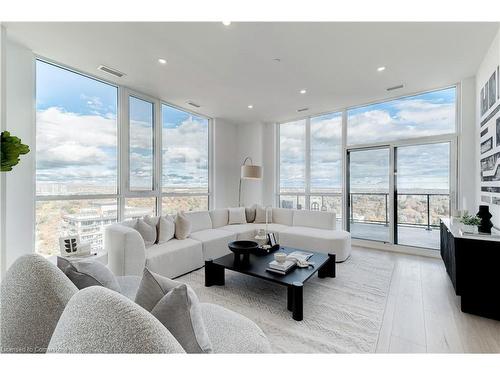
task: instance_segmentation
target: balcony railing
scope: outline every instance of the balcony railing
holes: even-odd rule
[[[389,226],[389,193],[380,193],[360,192],[358,193],[350,193],[349,197],[350,201],[350,210],[349,215],[351,223],[360,223],[377,224]],[[412,203],[423,203],[425,212],[418,210],[416,211],[425,215],[425,222],[409,221],[400,220],[399,216],[396,224],[405,226],[422,227],[431,230],[439,227],[438,216],[448,216],[450,211],[450,205],[449,194],[443,193],[398,193],[398,209],[404,209],[405,205],[399,206],[401,197],[422,197],[424,198]],[[328,206],[325,201],[330,200],[330,206],[332,206],[332,198],[338,199],[338,204],[333,204],[339,218],[342,211],[341,205],[342,194],[329,193],[324,195],[320,194],[309,194],[309,201],[310,210],[316,210],[329,211]],[[306,194],[280,194],[280,207],[302,209],[306,206]],[[367,213],[372,214],[373,219],[359,219],[359,208],[355,206],[360,197],[375,197],[379,197],[379,201],[382,206],[375,209],[368,207],[361,208],[365,214]],[[448,197],[446,206],[433,203],[434,197]],[[433,221],[433,208],[436,213],[436,220]],[[371,203],[369,198],[367,203],[365,200],[364,204]],[[440,205],[443,212],[439,214]],[[281,199],[286,196],[289,199]],[[321,200],[321,204],[317,201]]]

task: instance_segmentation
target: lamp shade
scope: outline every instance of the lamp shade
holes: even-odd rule
[[[241,178],[246,179],[261,179],[262,177],[262,168],[261,166],[251,165],[242,165],[241,168]]]

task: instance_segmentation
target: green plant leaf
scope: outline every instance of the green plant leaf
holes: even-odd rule
[[[30,149],[29,146],[22,143],[20,138],[10,135],[10,132],[6,131],[1,132],[0,157],[0,168],[1,172],[11,171],[14,166],[18,164],[20,160],[19,156],[29,153]]]

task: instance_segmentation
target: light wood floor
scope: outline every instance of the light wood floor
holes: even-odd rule
[[[500,322],[460,312],[459,298],[455,294],[441,259],[436,259],[381,251],[377,251],[381,256],[394,261],[395,265],[392,277],[382,325],[377,344],[377,353],[500,353]],[[359,251],[367,251],[374,252],[374,250],[355,247]]]

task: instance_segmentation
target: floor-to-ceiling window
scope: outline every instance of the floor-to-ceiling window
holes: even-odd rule
[[[438,249],[439,245],[439,217],[449,216],[452,200],[450,195],[453,171],[452,156],[455,152],[456,114],[456,87],[442,89],[352,109],[347,111],[347,152],[349,156],[347,169],[350,176],[350,183],[348,187],[348,210],[349,218],[347,225],[354,238],[368,239],[404,245]],[[361,162],[357,156],[362,154],[371,155]],[[374,155],[374,151],[384,154]]]
[[[293,122],[278,124],[279,172],[278,197],[280,207],[305,208],[336,211],[338,218],[344,210],[346,214],[345,226],[355,238],[412,246],[431,248],[439,248],[438,217],[449,216],[454,197],[451,195],[455,184],[456,130],[457,87],[452,87],[355,108],[349,108],[344,111]],[[345,173],[342,167],[345,156]],[[346,196],[346,201],[342,203],[342,196]]]
[[[117,113],[118,91],[117,87],[73,72],[42,61],[36,61],[36,193],[36,252],[46,255],[57,253],[59,249],[58,239],[61,235],[80,234],[81,240],[91,242],[93,248],[100,248],[103,243],[103,230],[104,226],[117,220],[118,188],[118,130]]]
[[[328,211],[336,211],[337,219],[341,220],[342,207],[342,113],[332,113],[287,123],[279,124],[279,148],[280,152],[279,159],[279,207]]]
[[[161,103],[159,99],[145,97],[132,91],[42,60],[36,60],[36,250],[39,254],[50,255],[59,253],[59,237],[67,235],[79,235],[81,241],[90,242],[93,250],[102,249],[105,226],[122,219],[138,217],[147,214],[172,213],[181,210],[207,209],[209,205],[209,142],[210,120],[206,118]]]
[[[162,173],[162,181],[163,197],[162,202],[163,212],[174,213],[180,210],[190,211],[199,210],[207,210],[209,203],[209,123],[207,119],[165,104],[162,107],[162,158],[163,162]]]

